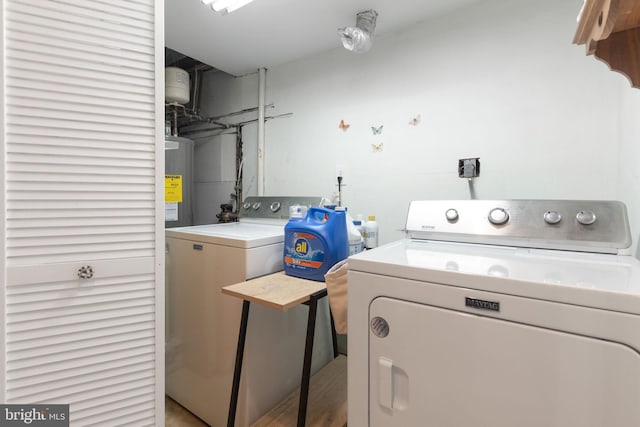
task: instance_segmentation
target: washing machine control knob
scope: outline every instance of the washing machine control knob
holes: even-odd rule
[[[246,210],[247,210],[251,208],[251,204],[250,202],[246,202],[243,204],[243,208]]]
[[[581,224],[584,225],[590,225],[596,222],[597,217],[596,216],[594,212],[590,211],[580,211],[576,216],[577,221]]]
[[[562,215],[560,214],[556,211],[546,211],[544,214],[544,221],[549,224],[559,224],[562,219]]]
[[[449,222],[455,222],[459,219],[459,215],[457,211],[458,210],[451,208],[453,209],[448,209],[445,214],[446,218]]]
[[[281,203],[278,201],[274,201],[270,206],[270,210],[275,213],[279,211],[281,207]]]
[[[252,207],[254,211],[255,210],[259,210],[261,206],[261,202],[255,202]]]
[[[503,225],[509,221],[509,213],[505,209],[501,208],[495,208],[490,211],[488,215],[488,219],[492,224],[497,225]]]

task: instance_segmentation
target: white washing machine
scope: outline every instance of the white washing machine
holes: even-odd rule
[[[374,426],[432,427],[640,427],[640,262],[627,254],[631,242],[625,206],[617,202],[539,200],[473,201],[418,201],[410,204],[407,222],[408,238],[349,258],[348,427]]]
[[[318,205],[322,199],[305,197],[248,197],[240,211],[240,222],[166,229],[166,393],[210,425],[216,427],[226,426],[229,407],[242,305],[242,300],[221,294],[222,287],[282,270],[284,226],[288,220],[289,206],[293,204]],[[249,426],[300,385],[307,323],[307,307],[301,306],[282,312],[254,304],[251,309],[245,348],[242,379],[236,417],[236,426]],[[319,304],[312,368],[313,373],[334,358],[333,354],[328,304],[324,301]]]

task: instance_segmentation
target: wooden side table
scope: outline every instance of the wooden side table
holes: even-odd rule
[[[306,418],[312,356],[314,340],[317,306],[318,299],[328,296],[325,283],[287,276],[283,271],[222,288],[222,293],[243,299],[243,305],[236,357],[231,398],[228,417],[227,427],[234,427],[240,383],[250,304],[252,302],[283,311],[300,304],[304,304],[309,306],[305,348],[298,413],[297,427],[305,427]],[[331,315],[331,324],[334,358],[337,357],[337,340],[334,322]]]

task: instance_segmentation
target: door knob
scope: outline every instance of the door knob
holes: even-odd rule
[[[82,279],[89,279],[93,277],[94,273],[93,267],[86,265],[88,266],[83,266],[78,269],[78,277]]]

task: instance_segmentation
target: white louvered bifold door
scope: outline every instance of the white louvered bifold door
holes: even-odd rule
[[[7,403],[70,403],[71,425],[162,425],[156,414],[158,383],[157,371],[165,368],[158,363],[157,292],[157,259],[156,198],[157,161],[156,142],[156,0],[4,0],[4,11],[6,219],[6,352],[5,399]],[[85,276],[93,276],[81,279],[77,272],[85,266]]]

